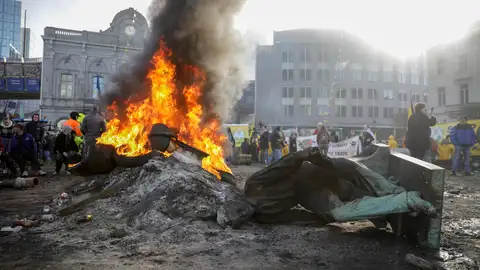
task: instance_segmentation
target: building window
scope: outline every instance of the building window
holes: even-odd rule
[[[376,107],[370,106],[368,109],[368,117],[371,118],[377,118],[378,116],[379,110],[378,112],[378,107]]]
[[[390,90],[386,89],[382,92],[384,92],[384,100],[393,100],[394,98],[393,90]]]
[[[445,64],[444,60],[438,60],[437,63],[437,73],[438,75],[442,75],[445,71]]]
[[[383,117],[386,118],[393,118],[394,116],[394,108],[389,108],[385,107],[384,109],[383,107]]]
[[[419,75],[411,74],[411,84],[415,85],[419,85],[420,83],[420,77]]]
[[[328,116],[330,114],[329,111],[329,107],[326,105],[318,105],[317,107],[317,111],[319,116]]]
[[[92,87],[92,98],[94,99],[98,99],[104,92],[104,77],[97,75],[95,76],[93,76]]]
[[[311,79],[311,70],[309,69],[300,69],[300,79],[306,81],[310,81]]]
[[[293,117],[294,113],[294,106],[292,105],[284,105],[284,113],[285,117]]]
[[[312,88],[310,87],[301,87],[300,90],[300,98],[312,98]]]
[[[401,101],[406,102],[407,100],[407,93],[405,92],[399,92],[398,95],[398,99]]]
[[[446,104],[446,91],[444,87],[441,87],[437,89],[438,101],[438,106],[445,106]]]
[[[468,63],[467,54],[463,54],[459,56],[459,70],[463,70],[467,69],[468,65]]]
[[[344,71],[342,70],[338,70],[336,71],[335,72],[335,76],[334,80],[339,81],[343,81],[344,79]]]
[[[294,70],[292,69],[283,69],[282,72],[282,80],[285,81],[292,81],[294,77]]]
[[[415,102],[420,102],[421,100],[420,94],[413,94],[412,97]]]
[[[426,105],[428,102],[428,94],[424,93],[423,96],[423,101]]]
[[[311,116],[312,112],[311,111],[311,105],[300,105],[301,115],[304,116]]]
[[[378,98],[378,94],[377,89],[368,89],[368,99],[377,100]]]
[[[363,117],[363,107],[359,106],[352,106],[352,117],[359,117],[359,118]]]
[[[468,84],[462,84],[460,88],[460,103],[463,104],[468,104],[469,102],[469,88]]]
[[[398,75],[398,83],[405,84],[406,82],[406,74],[404,73],[399,72]]]
[[[310,44],[303,44],[301,49],[299,53],[300,53],[300,60],[303,62],[310,62],[311,60],[311,48]]]
[[[378,72],[376,71],[368,71],[368,80],[374,82],[378,80]]]
[[[294,88],[292,87],[282,87],[282,98],[293,98],[294,96]]]
[[[282,62],[293,62],[294,58],[293,52],[291,51],[287,51],[289,52],[283,52],[282,55]]]
[[[318,92],[317,94],[318,98],[329,98],[330,96],[330,91],[328,87],[322,86],[324,87],[320,87],[318,88]]]
[[[346,98],[346,89],[344,88],[338,88],[336,91],[336,98]]]
[[[426,76],[422,78],[424,79],[423,80],[424,86],[428,86],[428,77]]]
[[[318,76],[318,80],[321,81],[329,81],[330,79],[330,71],[327,69],[319,69],[317,72]]]
[[[397,110],[398,114],[408,114],[408,109],[406,108],[398,108]]]
[[[73,76],[72,74],[68,74],[64,73],[66,74],[61,74],[60,89],[60,97],[63,98],[73,98]]]
[[[383,78],[384,82],[392,82],[392,73],[390,72],[384,72],[383,74]]]
[[[354,82],[355,81],[362,81],[362,71],[360,70],[353,70],[352,72]]]
[[[340,106],[336,106],[336,116],[339,117],[346,117],[346,106],[342,105],[338,105]]]
[[[361,88],[352,88],[351,91],[351,98],[354,99],[363,99],[363,89]]]

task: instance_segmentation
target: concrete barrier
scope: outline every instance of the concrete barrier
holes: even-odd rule
[[[404,188],[408,191],[419,191],[424,199],[428,201],[434,205],[437,211],[437,217],[431,218],[422,215],[414,216],[407,214],[395,215],[394,222],[390,222],[395,233],[416,239],[420,246],[436,249],[440,248],[441,225],[442,221],[443,201],[444,184],[446,175],[445,169],[435,165],[398,152],[391,152],[387,145],[381,144],[374,144],[377,149],[370,157],[352,158],[352,159],[361,163],[370,169],[388,179],[394,180],[394,184],[398,185]]]

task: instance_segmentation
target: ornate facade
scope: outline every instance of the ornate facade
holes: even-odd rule
[[[144,16],[131,7],[116,14],[107,30],[98,32],[80,31],[50,27],[46,27],[42,37],[44,42],[43,57],[41,103],[40,107],[42,115],[53,121],[59,120],[68,116],[71,111],[88,111],[93,105],[98,103],[101,95],[111,87],[110,79],[112,75],[118,71],[130,56],[142,50],[144,42],[148,29],[148,23]]]

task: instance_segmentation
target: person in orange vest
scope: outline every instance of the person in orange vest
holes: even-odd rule
[[[80,128],[80,124],[77,120],[79,116],[79,113],[74,111],[70,113],[70,117],[64,124],[64,126],[70,126],[77,136],[82,136],[82,134]]]

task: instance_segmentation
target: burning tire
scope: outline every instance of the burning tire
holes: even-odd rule
[[[224,171],[218,170],[219,173],[221,178],[221,181],[232,185],[236,186],[235,176],[234,175]]]
[[[79,176],[88,176],[107,173],[111,172],[116,166],[116,162],[114,156],[115,152],[115,148],[109,145],[97,144],[88,150],[88,154],[78,163],[69,168],[69,171],[73,174]]]

